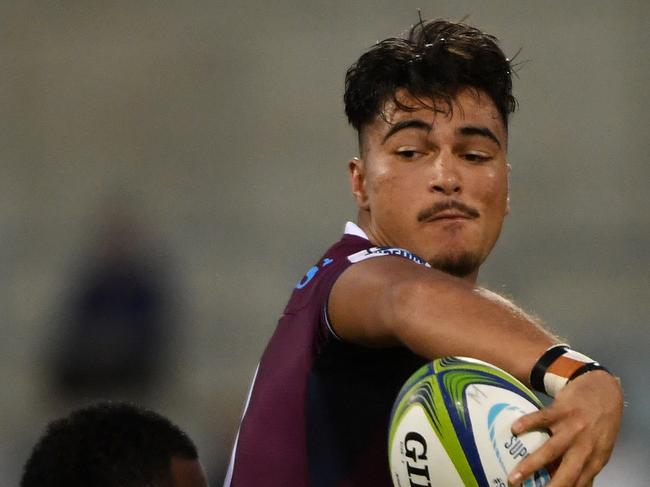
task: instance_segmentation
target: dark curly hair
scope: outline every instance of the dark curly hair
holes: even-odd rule
[[[171,484],[170,462],[172,457],[194,459],[198,458],[196,447],[187,435],[168,420],[157,413],[122,403],[101,403],[74,412],[67,417],[54,421],[48,425],[46,432],[34,448],[25,466],[20,487],[165,487]]]
[[[404,38],[389,38],[377,43],[359,58],[346,72],[344,101],[346,114],[350,123],[358,132],[378,115],[383,116],[384,103],[392,102],[401,110],[411,111],[419,107],[405,106],[396,96],[402,88],[422,105],[437,109],[442,105],[447,113],[451,113],[454,99],[460,90],[468,87],[487,94],[491,98],[499,112],[507,129],[509,116],[516,109],[516,101],[512,93],[511,64],[497,44],[496,38],[464,23],[438,19],[421,22],[413,26]]]

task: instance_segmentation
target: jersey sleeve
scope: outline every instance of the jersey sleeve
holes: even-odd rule
[[[327,305],[332,287],[338,278],[348,267],[368,259],[394,256],[406,259],[420,265],[431,267],[428,263],[416,255],[404,249],[395,247],[373,247],[367,240],[357,239],[361,241],[362,245],[358,242],[354,245],[343,245],[333,248],[318,263],[308,270],[301,280],[297,284],[289,304],[285,310],[285,314],[292,314],[313,311],[319,327],[316,334],[320,347],[332,339],[341,340],[331,323],[328,313]]]
[[[417,264],[427,267],[431,267],[425,260],[414,254],[402,248],[394,247],[371,247],[348,255],[346,259],[348,263],[345,268],[368,259],[390,256],[397,256],[411,261]],[[335,281],[342,272],[341,270],[332,281],[328,288],[326,298],[322,307],[321,318],[321,334],[328,336],[338,340],[343,341],[336,333],[329,317],[328,309],[329,295]]]

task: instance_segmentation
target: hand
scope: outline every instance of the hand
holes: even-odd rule
[[[561,458],[559,465],[547,487],[590,487],[594,478],[606,464],[611,454],[619,430],[623,405],[623,396],[619,380],[607,372],[601,371],[592,371],[579,376],[563,388],[550,406],[539,411],[522,417],[513,424],[512,429],[513,434],[520,434],[526,431],[537,429],[548,429],[552,434],[551,438],[536,451],[520,462],[510,475],[509,480],[512,485],[519,485],[537,470]]]

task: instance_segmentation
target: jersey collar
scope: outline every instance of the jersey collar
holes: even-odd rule
[[[348,221],[345,226],[345,228],[344,233],[348,235],[352,235],[360,237],[369,240],[368,236],[367,235],[358,225],[353,222]]]

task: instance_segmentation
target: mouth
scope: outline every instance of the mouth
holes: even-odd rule
[[[458,221],[471,220],[475,218],[475,217],[463,212],[450,210],[447,210],[436,213],[426,220],[426,222],[433,222],[437,221],[450,222]]]
[[[442,201],[435,204],[431,207],[425,209],[419,212],[417,216],[418,221],[427,223],[439,221],[444,222],[461,222],[475,219],[480,217],[480,212],[473,207],[459,201],[452,200],[450,201]]]

